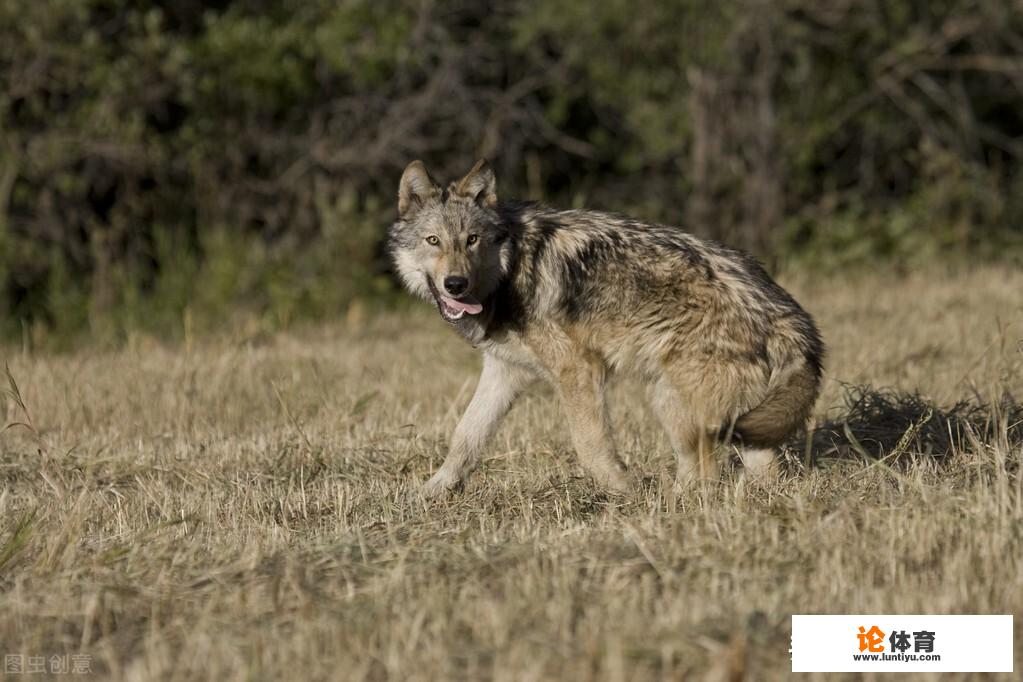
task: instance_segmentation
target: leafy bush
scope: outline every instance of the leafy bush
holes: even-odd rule
[[[0,0],[0,69],[7,85],[0,93],[0,331],[9,335],[122,337],[137,327],[163,333],[221,325],[237,310],[270,327],[343,312],[359,297],[386,295],[391,288],[380,248],[401,169],[412,158],[424,158],[439,177],[462,173],[480,155],[495,162],[502,194],[626,211],[746,246],[768,259],[832,265],[885,257],[911,261],[967,252],[1017,257],[1023,228],[1023,61],[1018,56],[1023,20],[1010,0],[872,3],[732,0],[487,3],[447,0],[415,6],[393,0],[281,1]]]

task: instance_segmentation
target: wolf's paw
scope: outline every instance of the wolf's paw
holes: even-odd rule
[[[623,468],[617,467],[616,468],[592,472],[591,473],[596,484],[606,493],[616,496],[623,496],[628,494],[638,486],[627,471]]]
[[[456,488],[460,481],[452,477],[444,475],[439,472],[435,474],[418,489],[418,493],[422,498],[430,500],[435,499],[441,499],[449,495]]]
[[[673,493],[676,497],[683,496],[698,488],[699,477],[692,475],[675,476],[672,488]]]
[[[752,482],[762,485],[778,480],[780,475],[778,457],[773,449],[764,449],[744,448],[740,454],[743,465],[743,469],[740,475],[740,480]]]
[[[712,475],[703,476],[699,471],[694,468],[687,468],[678,470],[673,485],[673,491],[676,496],[682,496],[695,491],[698,491],[714,484],[718,481],[717,471],[707,472]]]
[[[614,495],[621,496],[627,495],[634,487],[633,482],[625,475],[620,475],[603,481],[601,482],[606,491]]]

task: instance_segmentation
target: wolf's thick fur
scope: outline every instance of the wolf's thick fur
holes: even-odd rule
[[[442,189],[417,160],[406,168],[399,187],[399,218],[390,231],[389,247],[399,274],[410,292],[432,300],[457,331],[483,353],[483,370],[474,395],[455,431],[446,461],[422,489],[430,496],[452,489],[476,466],[483,448],[518,395],[536,378],[546,379],[556,386],[580,461],[598,483],[620,492],[628,487],[625,469],[615,453],[604,401],[604,384],[611,373],[628,371],[648,381],[650,402],[668,434],[678,459],[677,484],[716,476],[714,445],[724,439],[740,444],[748,468],[771,466],[771,451],[805,423],[819,391],[824,347],[811,317],[746,253],[690,235],[676,227],[648,224],[617,215],[587,210],[556,210],[532,203],[497,203],[494,174],[482,160],[462,179]]]

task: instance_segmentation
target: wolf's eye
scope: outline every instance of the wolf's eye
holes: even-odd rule
[[[472,234],[468,236],[467,241],[467,245],[470,246],[474,245],[478,240],[478,235],[474,234]]]
[[[433,246],[437,246],[439,245],[439,241],[438,237],[432,235],[427,237],[426,238],[427,243]]]

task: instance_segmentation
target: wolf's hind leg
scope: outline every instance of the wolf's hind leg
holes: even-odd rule
[[[581,464],[600,485],[617,492],[626,492],[629,488],[623,464],[616,455],[604,395],[606,370],[599,358],[573,357],[566,360],[557,373],[557,382],[573,443]]]
[[[508,363],[485,353],[482,372],[475,392],[452,437],[449,452],[441,467],[419,490],[426,497],[436,497],[449,491],[461,482],[478,464],[483,450],[518,396],[534,379],[535,375],[527,369]]]
[[[677,469],[675,481],[676,490],[686,489],[699,480],[712,480],[718,477],[718,465],[714,454],[715,442],[714,437],[699,419],[697,413],[685,404],[678,390],[666,378],[661,378],[651,385],[649,391],[650,404],[666,432],[677,459]]]

